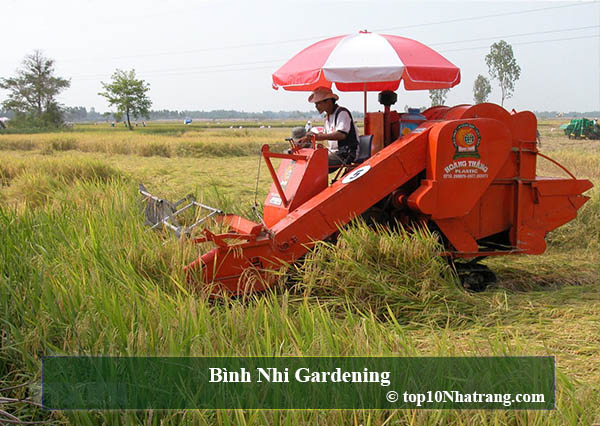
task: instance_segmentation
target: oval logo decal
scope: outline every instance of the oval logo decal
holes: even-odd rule
[[[345,184],[349,183],[359,178],[365,174],[371,169],[370,165],[367,165],[354,170],[347,176],[342,180],[342,183]]]

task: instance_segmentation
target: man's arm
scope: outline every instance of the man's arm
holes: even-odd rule
[[[346,139],[347,135],[343,132],[338,130],[332,133],[322,133],[316,134],[316,141],[333,140],[340,141]]]
[[[347,136],[348,135],[341,131],[337,131],[330,133],[319,133],[315,134],[315,141],[326,141],[331,140],[340,141],[346,139]],[[297,141],[297,143],[301,143],[305,142],[310,141],[310,136],[307,135]]]
[[[352,119],[349,113],[344,109],[338,113],[334,132],[321,134],[317,134],[316,139],[317,141],[326,140],[330,140],[341,141],[345,140],[350,132],[350,128],[352,124]]]
[[[335,131],[330,133],[319,133],[315,135],[316,141],[341,141],[345,140],[350,132],[350,127],[352,124],[352,119],[350,115],[345,109],[339,112],[337,117]],[[304,137],[309,140],[308,136]]]

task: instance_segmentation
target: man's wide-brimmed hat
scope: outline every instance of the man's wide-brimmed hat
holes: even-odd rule
[[[323,100],[330,99],[338,100],[339,99],[338,95],[334,94],[330,88],[323,87],[319,87],[313,91],[309,98],[308,97],[308,102],[315,103],[319,102]]]
[[[291,136],[292,140],[296,141],[306,136],[306,131],[305,127],[296,127],[292,129],[292,131]]]

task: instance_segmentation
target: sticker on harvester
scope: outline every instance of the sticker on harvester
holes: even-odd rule
[[[283,190],[285,190],[295,167],[296,163],[296,161],[291,161],[286,168],[283,174],[283,179],[280,183]]]
[[[269,201],[270,204],[279,206],[283,203],[282,202],[281,198],[277,195],[273,196],[272,196]]]
[[[478,159],[476,160],[456,160],[444,167],[443,179],[467,179],[488,178],[488,165]]]
[[[361,167],[353,171],[341,181],[343,182],[341,183],[345,184],[349,183],[359,178],[365,174],[369,171],[371,167],[368,165]]]
[[[481,135],[477,127],[469,123],[464,123],[457,126],[452,135],[452,141],[455,148],[455,153],[453,159],[466,157],[481,158],[478,152],[478,148],[481,142]]]
[[[481,143],[481,135],[479,129],[475,126],[469,123],[458,124],[452,135],[452,140],[455,150],[453,157],[453,161],[445,166],[444,170],[443,179],[484,179],[489,177],[488,173],[488,165],[481,161],[478,149]],[[474,159],[464,159],[470,157]]]

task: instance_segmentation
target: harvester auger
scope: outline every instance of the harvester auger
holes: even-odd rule
[[[274,283],[273,272],[300,259],[319,241],[334,235],[339,228],[370,209],[375,209],[378,216],[410,226],[414,223],[425,224],[441,234],[449,260],[464,260],[466,265],[477,265],[477,261],[485,257],[512,254],[539,254],[545,251],[547,233],[575,218],[578,210],[588,199],[583,193],[592,187],[591,181],[578,179],[553,160],[569,177],[536,177],[536,163],[539,157],[547,158],[536,147],[537,120],[534,114],[527,111],[510,113],[498,105],[485,104],[434,107],[424,111],[422,119],[410,133],[403,132],[402,116],[385,105],[385,111],[365,114],[365,133],[372,135],[371,154],[363,163],[348,166],[334,183],[328,183],[327,149],[317,146],[295,150],[290,154],[272,153],[267,145],[262,146],[262,156],[274,181],[264,203],[264,217],[261,224],[235,215],[215,214],[216,219],[229,227],[227,233],[215,234],[206,229],[192,243],[212,242],[217,246],[186,266],[188,282],[212,284],[211,293],[224,291],[234,294],[263,290]],[[483,267],[471,269],[481,276],[470,280],[474,287],[480,286],[481,277],[490,280],[494,275]],[[277,172],[270,161],[273,157],[282,159]]]

